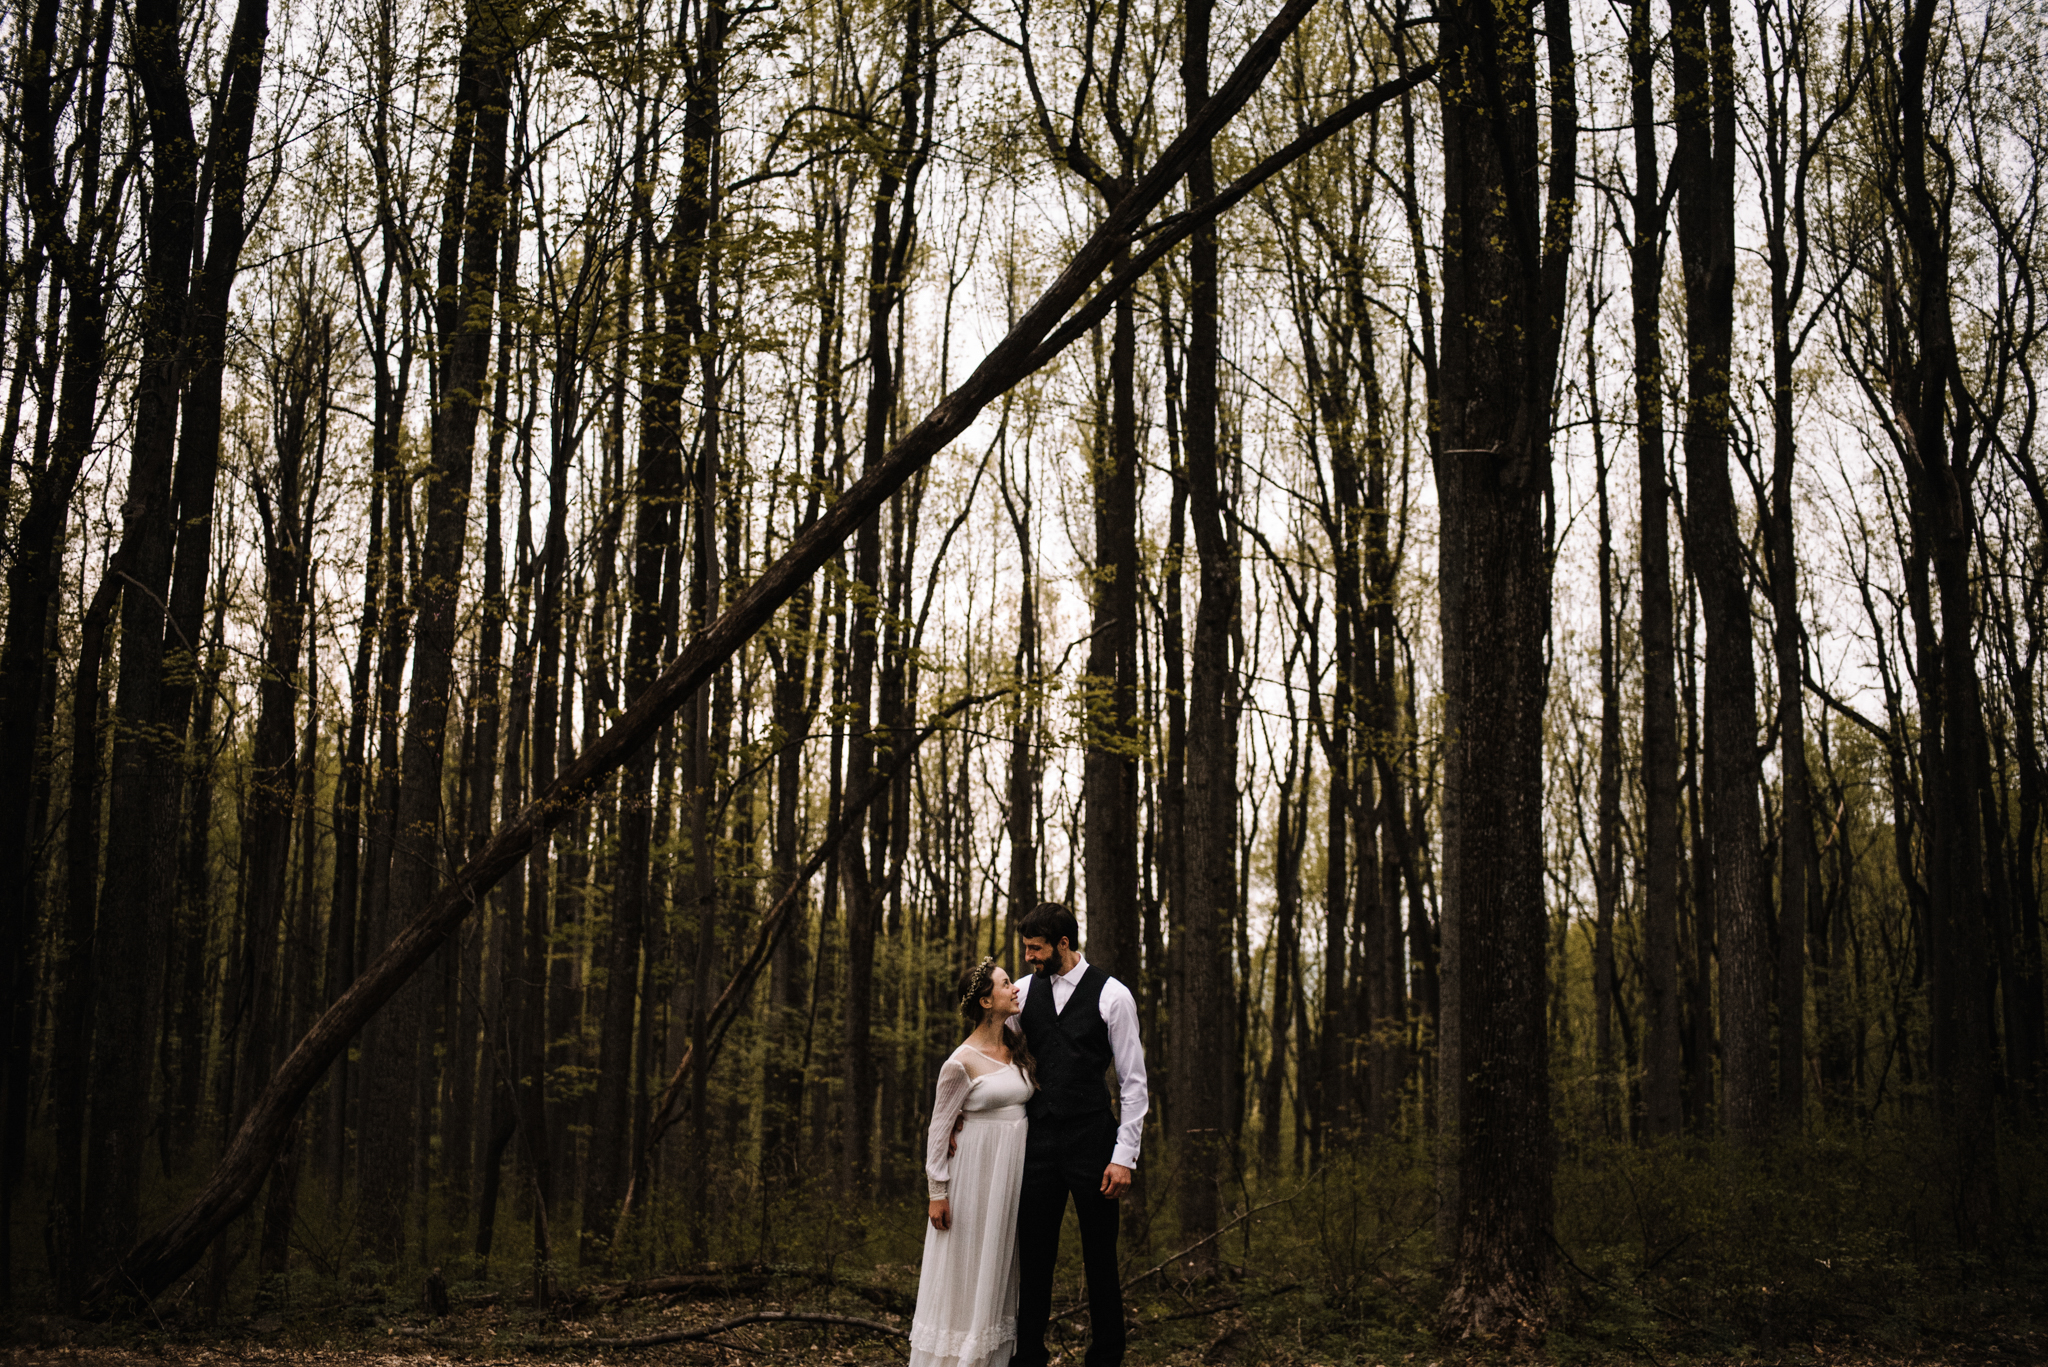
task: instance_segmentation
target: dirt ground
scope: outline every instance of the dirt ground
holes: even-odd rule
[[[880,1354],[850,1349],[808,1350],[764,1344],[758,1348],[688,1346],[662,1349],[491,1353],[487,1350],[453,1350],[429,1347],[349,1348],[294,1348],[253,1345],[168,1345],[145,1351],[125,1348],[14,1348],[0,1351],[0,1363],[85,1367],[208,1367],[214,1364],[275,1364],[279,1367],[546,1367],[612,1367],[617,1364],[692,1364],[697,1367],[771,1363],[856,1364],[904,1361],[904,1352]],[[1783,1362],[1822,1367],[1972,1367],[1981,1362],[2041,1361],[2011,1357],[1981,1358],[1935,1353],[1897,1356],[1851,1349],[1808,1349],[1794,1353],[1748,1355],[1730,1358],[1625,1356],[1605,1358],[1611,1364],[1640,1362],[1650,1367],[1702,1367],[1711,1363],[1753,1365]],[[1347,1361],[1364,1364],[1368,1358],[1299,1359],[1291,1355],[1248,1355],[1231,1360],[1288,1367],[1335,1367]],[[1191,1367],[1220,1360],[1197,1352],[1156,1358],[1132,1353],[1131,1361]],[[1380,1364],[1384,1367],[1454,1367],[1487,1360],[1452,1356]],[[1490,1359],[1495,1362],[1554,1363],[1557,1359],[1539,1354]],[[1080,1367],[1080,1353],[1055,1356],[1058,1367]]]
[[[690,1275],[588,1290],[545,1314],[497,1296],[477,1296],[437,1318],[419,1304],[397,1305],[366,1299],[344,1304],[302,1305],[209,1325],[174,1305],[159,1308],[151,1322],[104,1325],[52,1316],[22,1316],[0,1323],[0,1366],[210,1367],[214,1364],[275,1364],[279,1367],[577,1367],[657,1367],[760,1367],[760,1363],[893,1367],[906,1361],[911,1288],[883,1282],[825,1284],[780,1276]],[[1204,1287],[1158,1287],[1129,1301],[1130,1367],[1570,1367],[1808,1364],[1812,1367],[1965,1367],[2048,1362],[2048,1336],[2027,1312],[1990,1316],[1958,1334],[1770,1345],[1645,1340],[1560,1326],[1540,1350],[1470,1353],[1437,1342],[1417,1323],[1377,1317],[1338,1323],[1298,1284],[1251,1280]],[[1077,1284],[1058,1296],[1049,1341],[1057,1367],[1083,1367],[1086,1332]]]

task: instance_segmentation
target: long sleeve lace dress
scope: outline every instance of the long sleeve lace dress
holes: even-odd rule
[[[929,1134],[927,1165],[929,1196],[949,1199],[952,1228],[943,1232],[928,1225],[917,1304],[911,1334],[910,1367],[1005,1367],[1014,1351],[1019,1279],[1016,1223],[1027,1127],[1025,1104],[1034,1088],[1020,1066],[1004,1063],[964,1044],[941,1067]],[[947,1154],[955,1120],[965,1114],[955,1153]]]

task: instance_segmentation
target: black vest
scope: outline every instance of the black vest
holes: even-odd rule
[[[1068,1119],[1110,1113],[1110,1098],[1104,1075],[1113,1062],[1113,1049],[1099,1005],[1107,975],[1091,963],[1062,1010],[1055,1010],[1051,976],[1032,983],[1021,1015],[1023,1032],[1035,1059],[1039,1089],[1028,1104],[1027,1112],[1031,1119]]]

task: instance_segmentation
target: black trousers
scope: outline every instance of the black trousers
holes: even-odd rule
[[[1015,1367],[1044,1367],[1048,1360],[1045,1338],[1063,1217],[1070,1196],[1078,1216],[1087,1286],[1091,1335],[1085,1359],[1087,1367],[1120,1367],[1126,1344],[1117,1244],[1120,1204],[1099,1194],[1103,1173],[1113,1154],[1116,1122],[1107,1114],[1066,1119],[1032,1119],[1021,1186],[1019,1217],[1020,1294]]]

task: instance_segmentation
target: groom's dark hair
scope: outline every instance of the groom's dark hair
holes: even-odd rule
[[[1079,927],[1074,915],[1065,905],[1055,902],[1042,902],[1018,920],[1017,931],[1020,938],[1039,938],[1056,945],[1059,939],[1066,938],[1071,948],[1078,950],[1080,946]]]

